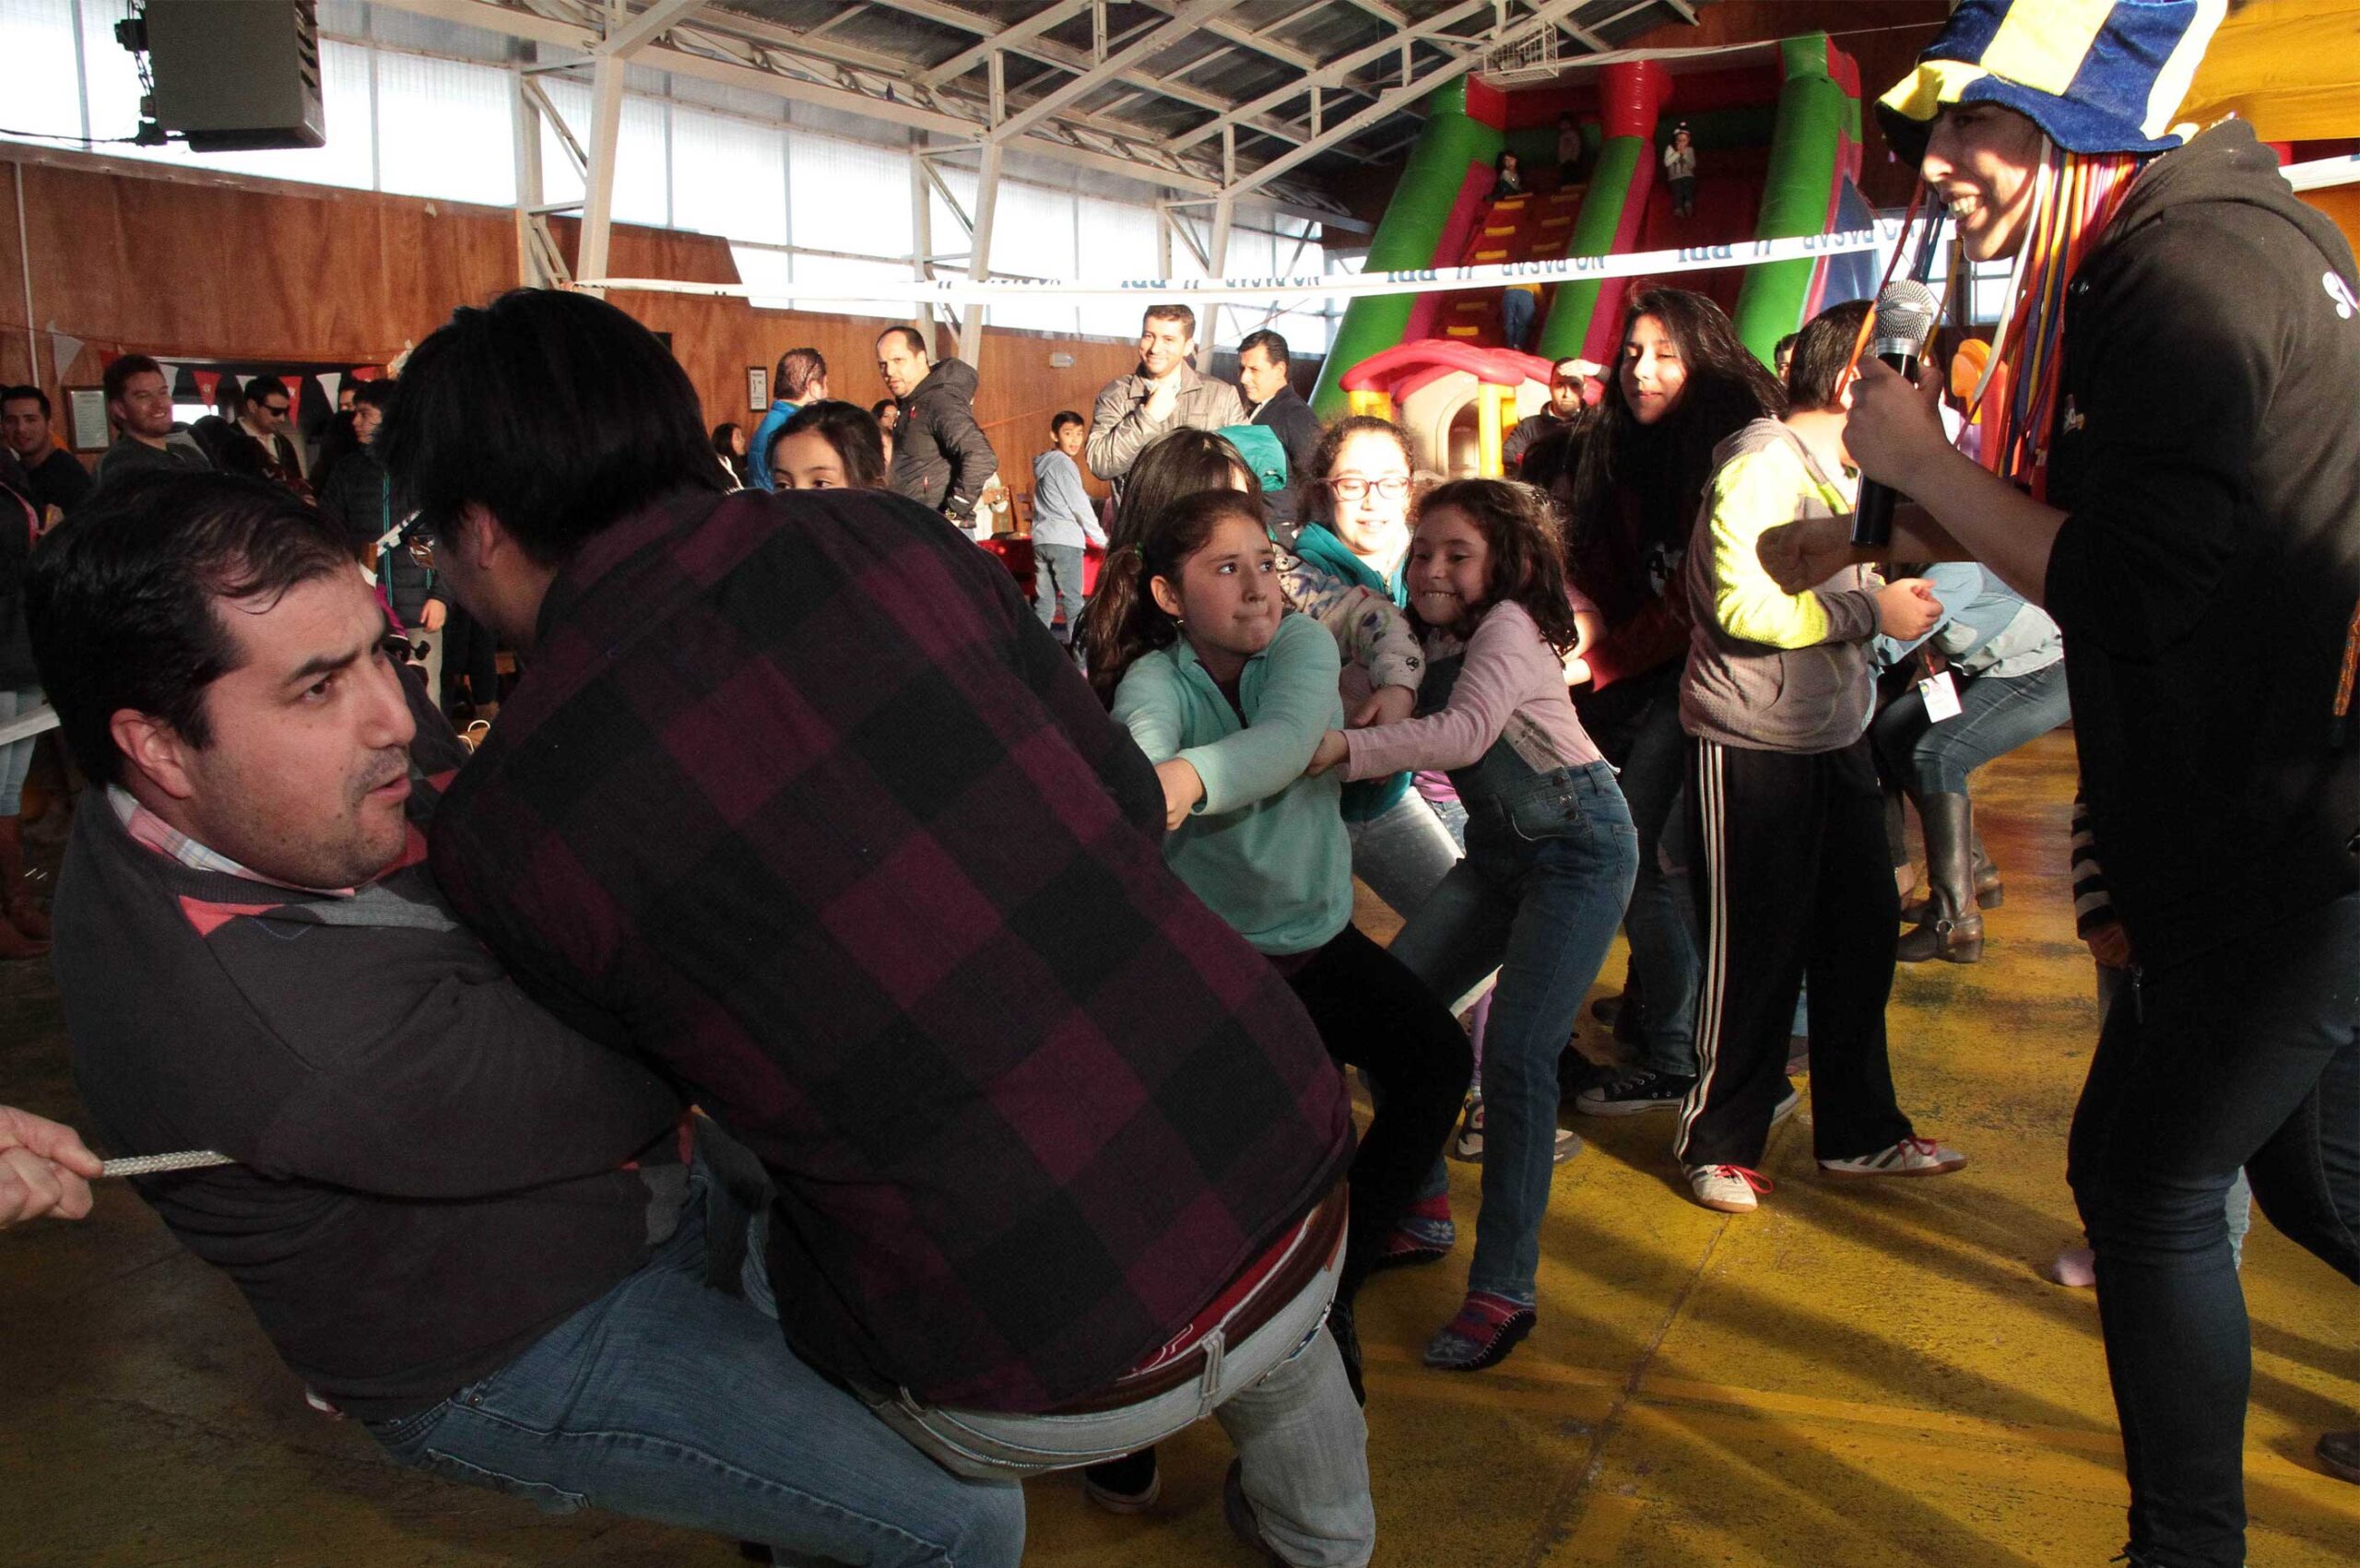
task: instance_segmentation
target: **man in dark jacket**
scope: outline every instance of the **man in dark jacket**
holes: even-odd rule
[[[136,471],[206,472],[216,469],[216,462],[185,426],[174,422],[171,387],[159,362],[146,355],[124,355],[109,363],[102,375],[102,392],[107,411],[119,437],[99,458],[94,472],[94,489]]]
[[[1547,435],[1570,430],[1587,404],[1586,389],[1591,379],[1602,373],[1600,366],[1576,357],[1566,357],[1552,364],[1548,404],[1539,411],[1518,421],[1503,442],[1502,457],[1507,477],[1516,477],[1524,454]]]
[[[692,386],[655,337],[615,308],[582,293],[518,291],[455,318],[415,350],[384,442],[398,492],[415,497],[458,598],[533,658],[500,721],[442,805],[433,862],[454,907],[572,1020],[661,1063],[769,1167],[779,1188],[766,1237],[783,1326],[799,1355],[880,1399],[879,1414],[962,1473],[1008,1473],[1103,1460],[1144,1446],[1216,1406],[1244,1464],[1237,1506],[1296,1563],[1364,1564],[1374,1543],[1361,1421],[1335,1342],[1318,1325],[1351,1128],[1340,1081],[1286,983],[1168,870],[1157,776],[994,560],[899,497],[856,489],[722,495]],[[571,442],[575,460],[520,470],[492,459],[494,432],[526,454]],[[490,400],[517,383],[539,392],[493,419]]]
[[[775,1545],[796,1560],[1016,1568],[1023,1529],[1018,1490],[958,1481],[792,1354],[743,1267],[745,1216],[726,1181],[732,1148],[683,1117],[677,1091],[638,1060],[581,1036],[536,1006],[442,902],[425,861],[430,807],[461,759],[454,738],[383,653],[384,616],[334,530],[284,490],[245,478],[145,477],[111,483],[39,556],[29,595],[36,651],[69,745],[98,787],[76,819],[63,875],[54,966],[90,1128],[119,1154],[217,1150],[236,1163],[141,1180],[139,1192],[188,1249],[237,1284],[280,1357],[318,1400],[358,1421],[397,1460],[523,1494],[558,1511],[595,1505]]]
[[[997,454],[974,418],[973,403],[978,378],[974,369],[956,358],[930,362],[923,336],[914,328],[901,325],[881,334],[877,344],[880,374],[900,409],[887,488],[942,514],[965,529],[997,466]]]
[[[1282,335],[1262,328],[1243,338],[1237,350],[1239,384],[1247,410],[1246,422],[1270,428],[1286,454],[1290,483],[1284,490],[1266,493],[1267,510],[1273,523],[1291,524],[1297,514],[1296,485],[1311,468],[1323,434],[1321,422],[1291,383],[1291,351]]]
[[[2099,9],[2095,32],[2054,29],[2048,5],[1965,0],[1912,76],[1883,100],[1888,135],[1953,212],[1960,246],[1976,262],[2014,256],[2041,221],[2042,164],[2073,157],[2104,223],[2071,278],[2039,275],[2062,250],[2035,253],[2029,297],[2061,301],[2061,356],[2047,429],[1986,431],[1988,472],[1947,444],[1929,400],[1882,366],[1864,364],[1847,439],[1863,471],[1922,504],[1897,523],[1894,549],[1906,560],[1961,553],[1981,560],[2060,625],[2088,813],[2134,959],[2130,994],[2109,1010],[2074,1126],[2068,1170],[2095,1255],[2101,1318],[2131,1485],[2130,1561],[2145,1568],[2234,1568],[2246,1561],[2241,1436],[2250,1371],[2247,1324],[2224,1221],[2224,1196],[2241,1166],[2277,1228],[2360,1281],[2360,760],[2345,651],[2360,602],[2360,287],[2350,248],[2326,218],[2295,199],[2247,124],[2224,122],[2183,146],[2166,126],[2218,8],[2119,3]],[[1788,586],[1842,552],[1840,518],[1763,551]],[[2105,218],[2117,157],[2134,177]],[[2034,343],[2048,322],[2034,320],[2012,336]]]
[[[57,444],[52,430],[52,403],[44,391],[34,385],[17,385],[0,392],[0,436],[25,469],[35,504],[43,513],[70,512],[93,484],[90,475],[78,459]]]

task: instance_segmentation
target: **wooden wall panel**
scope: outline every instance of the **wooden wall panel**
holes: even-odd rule
[[[513,217],[505,210],[386,195],[222,180],[78,155],[32,154],[20,166],[25,188],[43,383],[95,383],[105,349],[171,357],[382,363],[432,331],[458,306],[485,302],[515,282]],[[873,346],[892,320],[757,309],[739,300],[619,290],[610,298],[653,330],[667,332],[704,407],[705,423],[750,422],[745,371],[797,347],[816,347],[829,360],[832,394],[867,406],[884,395]],[[1013,484],[1029,488],[1031,457],[1046,444],[1049,415],[1067,407],[1087,415],[1101,386],[1136,363],[1135,344],[987,328],[976,410]],[[726,242],[715,237],[617,226],[612,249],[616,275],[734,283],[738,276]],[[1,323],[22,316],[23,279],[13,225],[0,225]],[[0,332],[0,376],[26,375],[22,329]],[[50,361],[50,323],[88,345],[63,374]],[[572,225],[552,224],[561,249],[572,251]],[[944,332],[936,351],[953,348]]]

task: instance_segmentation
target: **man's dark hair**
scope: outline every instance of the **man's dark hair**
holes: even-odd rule
[[[51,401],[44,391],[38,386],[30,384],[18,384],[0,389],[0,405],[19,400],[31,400],[36,401],[44,419],[51,417],[53,411]]]
[[[1579,367],[1583,362],[1578,355],[1568,355],[1552,361],[1551,369],[1552,379],[1580,382],[1587,378]]]
[[[381,413],[388,411],[394,407],[398,383],[393,380],[380,380],[358,383],[354,390],[356,407],[365,406],[378,409]]]
[[[1774,347],[1773,359],[1774,367],[1777,354],[1790,353],[1800,337],[1800,334],[1790,333],[1779,338]]]
[[[1825,410],[1837,407],[1845,377],[1860,328],[1872,308],[1869,301],[1856,301],[1831,307],[1813,318],[1798,335],[1785,382],[1788,407],[1795,410]]]
[[[1075,410],[1066,409],[1055,414],[1050,422],[1050,429],[1053,438],[1068,426],[1079,426],[1087,423],[1083,417]]]
[[[315,509],[277,484],[226,475],[147,473],[125,476],[91,493],[74,518],[35,549],[26,578],[26,612],[34,659],[67,743],[87,775],[112,784],[122,782],[126,764],[110,732],[112,715],[125,708],[160,720],[199,749],[212,740],[204,698],[209,686],[242,662],[234,634],[215,606],[217,598],[272,604],[298,584],[357,571],[346,539]]]
[[[1196,328],[1196,316],[1192,307],[1178,302],[1163,301],[1150,305],[1143,312],[1142,332],[1146,330],[1146,324],[1160,320],[1178,321],[1183,324],[1189,337],[1193,339]]]
[[[282,394],[289,396],[291,410],[294,400],[293,395],[279,378],[266,375],[257,375],[246,381],[242,388],[245,400],[249,403],[260,402],[275,394]]]
[[[683,369],[655,336],[620,309],[586,293],[517,289],[482,308],[462,308],[412,353],[375,449],[394,480],[397,509],[417,509],[427,533],[448,537],[463,507],[476,502],[489,511],[539,565],[560,566],[594,536],[671,491],[724,489],[697,396]]]
[[[824,400],[803,407],[783,425],[773,440],[773,451],[781,438],[809,432],[818,434],[835,451],[850,489],[878,489],[883,485],[885,467],[881,430],[877,419],[856,404],[838,400]]]
[[[879,336],[877,342],[880,345],[888,339],[897,337],[901,338],[911,351],[922,357],[931,358],[924,336],[914,327],[907,325],[898,325],[887,329]]]
[[[1291,365],[1291,357],[1288,344],[1283,336],[1275,331],[1266,328],[1257,330],[1246,336],[1239,344],[1237,352],[1241,355],[1249,348],[1259,348],[1274,365]]]
[[[776,396],[800,403],[814,383],[825,379],[829,371],[822,354],[815,348],[798,348],[788,351],[780,357],[775,369]]]
[[[150,356],[127,354],[118,358],[105,367],[101,382],[103,399],[110,403],[121,400],[124,395],[128,382],[135,375],[152,372],[160,376],[164,374],[161,365]]]

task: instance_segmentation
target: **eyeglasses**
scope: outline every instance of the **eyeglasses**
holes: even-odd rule
[[[1387,500],[1398,500],[1407,494],[1410,482],[1409,477],[1395,475],[1373,480],[1361,476],[1349,475],[1331,478],[1325,481],[1341,501],[1356,501],[1362,500],[1373,489],[1381,497]]]
[[[266,403],[261,406],[266,412],[275,417],[284,416],[289,408],[289,404],[283,402],[274,404]]]

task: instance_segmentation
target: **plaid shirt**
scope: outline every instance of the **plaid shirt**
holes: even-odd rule
[[[1159,782],[993,560],[927,512],[878,491],[681,496],[596,536],[549,592],[531,671],[440,809],[432,859],[451,902],[561,1018],[659,1061],[766,1163],[777,1184],[769,1261],[789,1340],[820,1368],[897,1385],[931,1402],[1009,1410],[1044,1410],[1103,1385],[1147,1357],[1335,1184],[1351,1151],[1341,1079],[1283,980],[1164,867]]]

